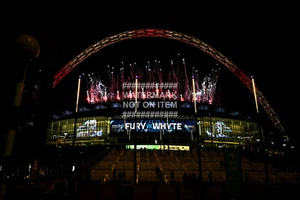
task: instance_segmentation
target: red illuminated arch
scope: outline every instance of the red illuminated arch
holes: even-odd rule
[[[105,47],[121,41],[137,38],[146,37],[157,37],[171,39],[180,41],[194,46],[210,55],[218,61],[227,67],[234,75],[238,77],[243,84],[253,93],[252,80],[239,68],[229,59],[211,46],[194,37],[188,35],[173,31],[157,29],[141,29],[139,30],[127,31],[119,33],[101,40],[95,44],[90,46],[81,53],[75,57],[68,63],[59,71],[55,74],[54,78],[53,87],[54,87],[73,69],[91,55],[97,52]],[[257,99],[260,104],[266,112],[268,116],[274,124],[281,132],[285,132],[285,131],[274,109],[270,105],[260,90],[256,88],[257,95]]]

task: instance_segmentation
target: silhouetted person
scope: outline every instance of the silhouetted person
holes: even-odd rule
[[[225,169],[224,168],[224,162],[222,160],[220,164],[221,170]]]
[[[91,173],[89,169],[88,168],[86,175],[86,179],[87,181],[91,181]]]
[[[182,175],[182,180],[185,185],[188,181],[188,177],[187,173],[184,173],[183,177]]]
[[[122,174],[121,169],[118,173],[118,180],[121,184],[122,180]]]
[[[116,175],[117,173],[116,168],[113,173],[113,183],[117,182],[116,181]]]
[[[53,183],[52,178],[48,178],[45,183],[44,190],[45,193],[47,194],[51,194],[53,192],[55,184]]]
[[[196,178],[197,180],[196,173],[193,173],[192,176],[192,185],[196,183]]]
[[[189,173],[187,177],[188,177],[188,183],[191,184],[192,180],[192,175]]]
[[[212,174],[210,170],[208,173],[208,175],[209,183],[212,184]]]
[[[245,183],[248,183],[249,177],[248,178],[248,174],[249,173],[245,172],[244,177]]]
[[[174,173],[173,169],[170,173],[170,178],[171,176],[170,182],[173,183],[174,183]]]
[[[126,174],[124,169],[122,174],[123,176],[123,182],[126,183]]]
[[[199,173],[196,178],[196,182],[197,184],[201,184],[202,182],[200,181],[202,181],[200,177],[201,177]]]
[[[163,182],[163,172],[161,171],[159,171],[159,176],[160,182]]]
[[[74,176],[74,174],[72,174],[68,176],[66,184],[66,190],[67,190],[66,192],[69,198],[72,199],[74,197],[75,199],[75,195],[77,188],[77,182]]]
[[[155,170],[156,170],[156,176],[158,177],[159,176],[160,168],[157,166]]]

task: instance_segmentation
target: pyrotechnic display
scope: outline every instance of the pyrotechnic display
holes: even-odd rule
[[[114,67],[107,65],[107,71],[109,79],[109,83],[105,84],[101,79],[99,74],[90,73],[85,75],[86,85],[86,94],[88,103],[93,104],[110,101],[121,101],[129,99],[134,99],[136,95],[139,100],[154,99],[186,101],[193,101],[192,80],[193,76],[195,80],[195,98],[198,103],[206,103],[213,104],[217,87],[217,83],[220,71],[220,68],[212,69],[211,72],[201,76],[197,69],[193,68],[188,72],[184,57],[182,60],[176,63],[172,60],[169,62],[169,66],[162,66],[160,61],[156,60],[152,62],[148,61],[147,65],[143,66],[138,66],[136,62],[125,65],[123,61],[119,68]],[[138,89],[137,94],[135,94],[135,76],[139,76]]]

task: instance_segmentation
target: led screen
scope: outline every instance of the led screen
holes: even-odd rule
[[[195,131],[195,121],[189,120],[182,120],[168,119],[170,120],[164,119],[145,119],[131,120],[126,119],[128,120],[111,120],[110,124],[111,126],[111,132],[124,132],[130,130],[136,130],[139,132],[149,132],[158,133],[163,131],[170,132],[186,132],[190,133],[191,131]]]

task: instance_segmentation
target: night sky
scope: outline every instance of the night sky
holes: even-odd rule
[[[170,13],[165,11],[160,12],[153,10],[149,12],[120,12],[116,11],[109,14],[92,13],[84,16],[69,12],[57,14],[50,17],[41,18],[42,22],[34,21],[36,15],[30,14],[20,20],[16,35],[23,33],[30,34],[41,41],[41,56],[45,59],[48,55],[42,51],[45,46],[55,47],[57,56],[55,70],[57,71],[73,58],[89,46],[106,37],[125,31],[147,28],[164,29],[180,32],[197,38],[210,45],[227,57],[248,75],[255,77],[256,85],[263,93],[266,98],[277,113],[289,135],[293,136],[295,140],[300,139],[296,125],[298,119],[297,114],[298,110],[297,91],[296,87],[299,50],[299,33],[297,29],[298,19],[292,5],[286,6],[277,5],[277,7],[258,7],[228,10],[218,9],[212,9],[203,13],[201,9],[183,13],[175,11]],[[167,64],[171,59],[176,60],[178,52],[186,59],[188,68],[194,67],[205,73],[216,66],[217,61],[202,51],[184,43],[176,41],[158,38],[144,38],[124,41],[105,48],[92,56],[74,69],[53,91],[60,103],[71,105],[76,101],[76,87],[78,74],[85,72],[95,72],[100,73],[101,77],[107,77],[107,65],[112,65],[118,68],[121,62],[128,63],[137,62],[142,68],[148,61],[152,62],[156,59]],[[221,69],[220,80],[218,89],[223,97],[224,103],[244,107],[252,107],[255,111],[253,96],[243,84],[223,65],[219,65]],[[33,22],[28,25],[28,21]]]

